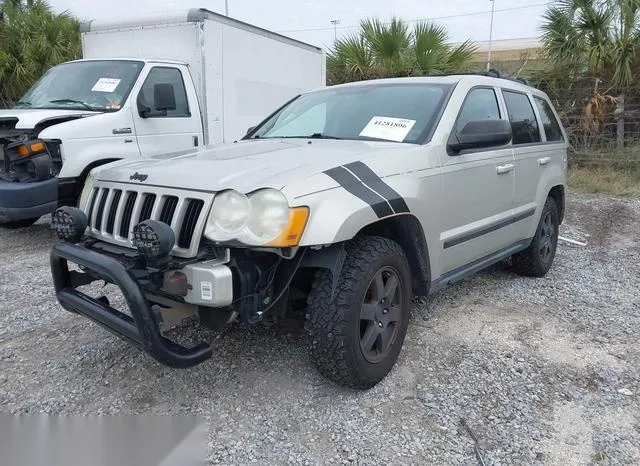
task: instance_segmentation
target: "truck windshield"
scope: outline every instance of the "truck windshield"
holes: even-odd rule
[[[262,123],[251,137],[256,138],[310,138],[391,141],[409,143],[420,143],[426,140],[434,125],[451,86],[447,84],[417,83],[382,83],[329,88],[299,96]]]
[[[119,110],[125,102],[144,64],[137,61],[125,61],[106,60],[102,61],[84,61],[65,63],[52,68],[28,91],[14,108],[45,109],[67,109],[90,110],[106,112]]]

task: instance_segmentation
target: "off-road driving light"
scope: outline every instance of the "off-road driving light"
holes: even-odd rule
[[[133,246],[142,254],[151,258],[161,258],[169,255],[175,244],[175,234],[172,229],[168,224],[155,220],[146,220],[134,226],[132,240]]]
[[[71,242],[76,242],[80,241],[87,227],[88,223],[87,217],[83,211],[77,208],[68,206],[64,206],[55,210],[52,214],[50,226],[60,240]]]

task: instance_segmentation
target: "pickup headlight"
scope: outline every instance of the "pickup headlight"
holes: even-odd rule
[[[247,196],[236,191],[230,190],[219,193],[214,199],[204,234],[208,239],[218,242],[224,242],[235,240],[251,246],[286,247],[296,246],[300,240],[308,219],[309,211],[307,207],[290,208],[285,196],[277,189],[262,189],[252,193]]]

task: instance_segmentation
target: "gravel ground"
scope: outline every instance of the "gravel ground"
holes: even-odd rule
[[[477,464],[472,437],[459,421],[462,417],[478,439],[479,450],[486,464],[640,464],[640,233],[640,201],[571,194],[562,235],[589,243],[586,247],[560,243],[555,265],[545,279],[526,279],[515,276],[502,264],[424,300],[416,300],[406,343],[397,365],[389,377],[369,392],[355,392],[335,386],[319,376],[311,364],[304,335],[280,329],[256,328],[251,330],[232,328],[218,334],[203,331],[199,336],[212,340],[215,358],[185,372],[165,368],[92,323],[63,311],[54,300],[48,263],[48,251],[54,241],[46,222],[18,231],[0,231],[0,413],[127,414],[198,414],[209,422],[209,459],[216,464]]]

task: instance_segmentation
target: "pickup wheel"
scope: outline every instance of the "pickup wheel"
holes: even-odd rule
[[[380,382],[390,371],[395,363],[403,345],[409,320],[409,306],[411,299],[411,272],[405,253],[398,243],[384,237],[362,236],[348,243],[346,247],[347,255],[332,299],[332,274],[324,269],[317,273],[308,298],[308,310],[306,326],[311,338],[311,348],[312,358],[321,373],[330,380],[357,389],[368,389]]]
[[[559,232],[559,217],[557,204],[552,197],[548,197],[544,206],[536,232],[533,240],[529,247],[523,251],[513,255],[512,260],[513,267],[516,273],[524,276],[537,277],[542,277],[546,275],[552,265],[556,251]]]
[[[0,223],[0,228],[11,229],[16,229],[33,225],[37,221],[38,221],[40,217],[33,217],[35,218],[21,219],[23,220],[12,221],[4,223]]]

